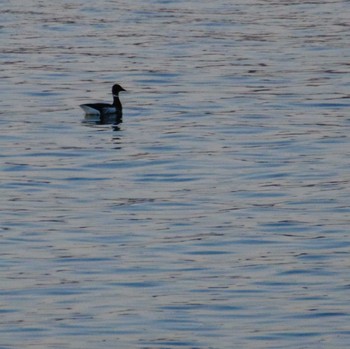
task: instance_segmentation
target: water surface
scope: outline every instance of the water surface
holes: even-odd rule
[[[155,1],[56,1],[51,4],[38,0],[24,2],[3,0],[1,8],[1,67],[0,155],[1,167],[0,226],[1,281],[0,296],[0,348],[191,348],[347,348],[350,340],[349,277],[350,174],[349,119],[349,5],[347,1]],[[116,81],[130,92],[121,96],[124,107],[124,122],[117,128],[85,122],[79,103],[111,100],[110,88]]]

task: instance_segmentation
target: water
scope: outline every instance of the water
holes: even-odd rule
[[[218,348],[348,348],[350,342],[349,269],[350,182],[349,120],[349,1],[161,1],[81,1],[1,0],[1,94],[0,129],[1,155],[0,258],[1,274],[0,303],[0,348]],[[110,88],[116,81],[130,92],[120,96],[124,107],[124,122],[115,130],[109,125],[86,124],[79,103],[111,100]]]

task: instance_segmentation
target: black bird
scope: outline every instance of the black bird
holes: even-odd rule
[[[121,121],[122,117],[122,105],[119,98],[119,92],[126,90],[118,84],[114,84],[112,88],[113,100],[113,104],[103,103],[97,103],[81,104],[80,107],[85,111],[86,115],[91,115],[100,116],[101,123],[105,123],[109,118],[114,117],[117,121]]]

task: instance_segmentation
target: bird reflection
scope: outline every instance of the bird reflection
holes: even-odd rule
[[[101,114],[103,115],[85,115],[83,122],[84,123],[91,125],[112,125],[113,130],[117,131],[121,130],[120,129],[119,125],[123,122],[122,116],[113,114],[107,115]]]

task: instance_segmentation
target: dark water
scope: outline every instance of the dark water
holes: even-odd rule
[[[1,0],[0,147],[1,174],[0,215],[0,348],[252,348],[349,348],[350,339],[349,275],[350,225],[349,8],[349,1],[165,1],[81,1]],[[111,126],[85,123],[79,103],[111,99],[110,88],[117,81],[130,92],[121,96],[124,107],[124,121],[116,131]]]

